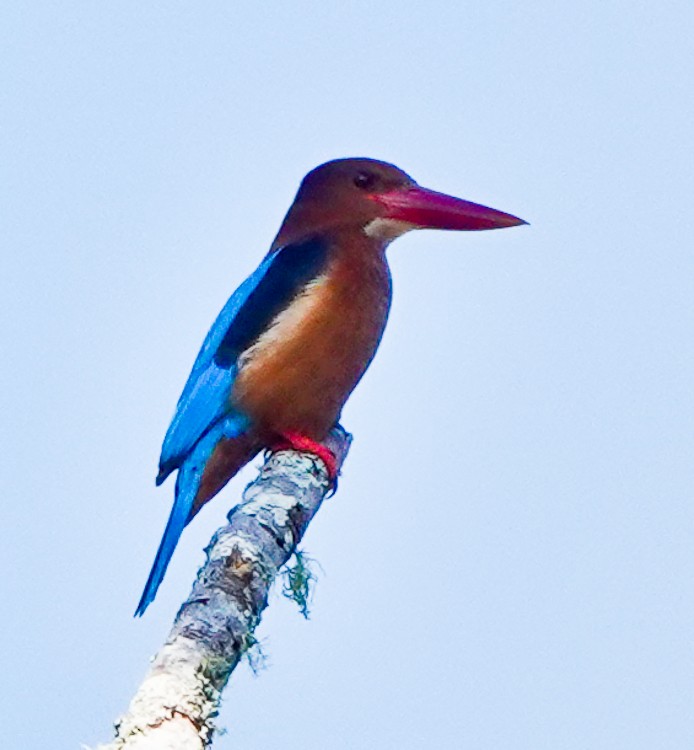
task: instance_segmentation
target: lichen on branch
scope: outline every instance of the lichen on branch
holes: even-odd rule
[[[302,613],[308,618],[312,584],[315,580],[308,559],[296,548],[331,486],[325,464],[313,454],[283,450],[269,455],[256,480],[245,489],[241,503],[230,511],[227,524],[217,531],[206,550],[206,561],[198,573],[190,595],[181,607],[164,645],[154,658],[150,669],[124,716],[116,723],[116,738],[99,750],[200,750],[210,746],[215,730],[214,721],[224,687],[237,664],[257,643],[254,632],[267,605],[270,587],[282,568],[294,554],[295,562],[286,572],[283,591],[298,604]],[[351,437],[342,427],[336,427],[326,442],[341,465],[349,449]]]

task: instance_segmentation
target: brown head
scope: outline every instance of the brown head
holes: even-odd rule
[[[307,174],[273,244],[273,248],[316,234],[338,230],[357,230],[386,243],[407,231],[414,229],[477,230],[501,228],[525,224],[523,220],[503,212],[420,187],[409,175],[389,163],[367,158],[348,158],[331,161],[319,166]]]

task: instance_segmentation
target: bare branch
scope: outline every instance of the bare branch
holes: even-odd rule
[[[246,488],[241,503],[228,514],[229,524],[218,530],[206,551],[207,558],[198,575],[190,595],[179,611],[165,644],[154,658],[150,669],[124,716],[116,723],[116,739],[100,750],[202,750],[210,745],[222,690],[243,655],[256,642],[253,633],[267,604],[268,591],[279,570],[292,555],[329,489],[329,482],[324,463],[311,454],[283,451],[270,455],[262,468],[258,479]],[[352,437],[338,426],[331,434],[327,444],[342,465]]]

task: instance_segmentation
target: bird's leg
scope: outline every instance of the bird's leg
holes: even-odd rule
[[[321,459],[325,465],[331,482],[336,480],[338,472],[337,460],[333,452],[324,445],[300,433],[291,431],[281,432],[281,439],[277,441],[270,446],[270,451],[277,452],[283,450],[295,450],[299,452],[311,453]]]

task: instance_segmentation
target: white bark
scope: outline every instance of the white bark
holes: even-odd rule
[[[124,716],[116,723],[116,739],[100,750],[203,750],[211,743],[221,692],[242,656],[254,644],[253,632],[267,603],[268,592],[279,570],[290,558],[330,487],[326,469],[322,461],[311,454],[282,451],[270,456],[262,468],[258,479],[246,488],[241,503],[229,513],[228,524],[217,531],[206,551],[207,557],[188,598],[179,611],[165,644],[154,658],[150,669]],[[327,444],[342,465],[352,438],[340,427],[333,430]]]

